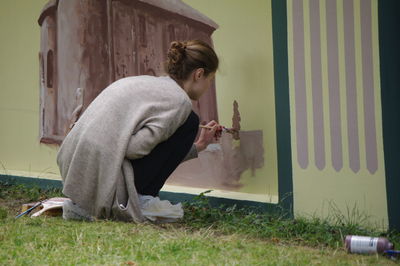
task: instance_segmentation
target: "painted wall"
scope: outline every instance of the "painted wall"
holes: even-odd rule
[[[363,215],[371,216],[371,221],[387,225],[387,215],[385,175],[382,135],[382,120],[380,90],[378,28],[378,9],[376,0],[289,0],[287,8],[288,31],[289,76],[290,88],[293,177],[295,213],[313,213],[326,215],[332,208],[331,202],[343,212],[355,209]]]
[[[288,64],[291,148],[292,154],[292,175],[284,178],[293,179],[293,203],[295,214],[327,215],[335,213],[332,206],[345,215],[348,209],[351,217],[370,216],[370,221],[386,226],[388,218],[384,158],[383,152],[378,23],[378,0],[287,0],[287,28],[274,27],[275,32],[287,32],[288,58],[283,64]],[[213,35],[214,44],[221,60],[221,67],[216,78],[218,114],[221,124],[230,125],[232,116],[232,102],[237,99],[242,119],[242,130],[263,130],[264,167],[256,170],[254,177],[249,170],[244,173],[240,181],[243,185],[239,190],[243,199],[275,202],[270,198],[278,196],[277,141],[275,119],[273,54],[279,51],[272,43],[271,1],[257,0],[248,1],[234,0],[207,1],[203,0],[183,0],[219,24],[219,28]],[[36,21],[41,9],[47,0],[34,1],[6,0],[1,2],[0,25],[4,37],[1,46],[0,76],[2,83],[0,94],[0,168],[0,172],[20,175],[59,178],[55,159],[57,147],[39,144],[39,65],[38,58],[40,29]],[[195,188],[174,188],[168,189],[179,192],[199,193]],[[220,191],[213,195],[228,197],[234,196]],[[359,213],[350,213],[354,207]]]
[[[184,1],[216,22],[221,26],[213,36],[214,45],[221,59],[221,68],[217,75],[217,103],[220,122],[228,126],[232,124],[233,101],[238,100],[241,117],[242,130],[263,130],[264,168],[256,170],[253,177],[249,169],[242,175],[240,192],[259,195],[258,200],[268,201],[277,195],[277,182],[274,89],[273,81],[271,8],[269,1],[254,1],[247,3],[240,1],[219,1],[210,5],[208,1]],[[60,179],[55,159],[58,147],[39,143],[39,63],[38,54],[40,46],[40,26],[36,23],[41,10],[47,0],[31,2],[6,0],[1,3],[1,29],[8,37],[2,44],[2,61],[0,67],[0,72],[2,83],[0,103],[1,112],[0,117],[1,128],[0,137],[0,159],[2,172],[17,175],[47,177]],[[225,12],[228,5],[231,12]]]

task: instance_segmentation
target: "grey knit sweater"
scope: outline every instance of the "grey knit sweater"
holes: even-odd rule
[[[129,221],[141,222],[145,220],[140,211],[137,194],[134,184],[134,176],[132,166],[128,159],[136,159],[145,156],[158,144],[166,140],[185,122],[191,111],[192,106],[189,98],[180,86],[169,77],[138,76],[125,78],[115,82],[102,91],[98,96],[88,107],[64,140],[57,155],[57,161],[63,182],[63,193],[90,214],[98,218],[108,218]]]

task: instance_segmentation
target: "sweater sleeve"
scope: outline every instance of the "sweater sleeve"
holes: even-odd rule
[[[128,125],[134,125],[133,131],[127,143],[125,154],[126,158],[132,160],[141,158],[147,155],[160,143],[168,139],[187,119],[192,109],[192,104],[188,96],[175,82],[170,79],[163,79],[156,81],[150,79],[141,85],[144,87],[138,89],[136,87],[130,90],[135,91],[134,95],[135,99],[141,99],[135,101],[132,110],[132,114],[126,116],[136,120],[135,122],[127,121]]]
[[[161,102],[156,108],[151,108],[148,110],[152,110],[147,117],[138,131],[131,135],[126,150],[125,157],[130,160],[138,159],[147,155],[160,143],[168,139],[186,120],[191,110],[191,102],[185,102],[184,104],[176,105],[172,107],[164,106],[163,107]]]
[[[159,128],[152,126],[145,126],[136,133],[132,135],[129,141],[126,153],[126,157],[131,160],[138,159],[143,157],[150,153],[157,144],[161,142],[161,133]]]

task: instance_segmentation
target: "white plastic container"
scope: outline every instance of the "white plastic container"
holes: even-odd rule
[[[347,235],[345,239],[345,246],[348,252],[351,253],[382,253],[387,250],[392,250],[394,247],[392,243],[386,238],[382,237],[375,237],[361,236]]]

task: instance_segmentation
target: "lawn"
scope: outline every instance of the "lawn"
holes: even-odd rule
[[[379,255],[361,255],[347,254],[343,248],[341,236],[350,233],[367,233],[377,235],[385,235],[389,233],[369,231],[353,224],[333,225],[318,219],[306,219],[288,220],[277,214],[264,214],[232,208],[210,208],[204,196],[198,197],[193,202],[185,204],[185,218],[179,223],[163,225],[125,223],[112,221],[78,222],[65,221],[58,217],[20,218],[15,221],[14,217],[18,212],[21,204],[59,195],[60,191],[42,191],[36,188],[28,188],[20,186],[0,184],[0,263],[6,265],[180,265],[340,265],[395,265],[396,262]],[[400,238],[398,232],[387,235],[397,244]]]

